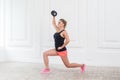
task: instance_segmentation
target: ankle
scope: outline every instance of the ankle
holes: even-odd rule
[[[83,64],[80,66],[83,67],[85,65]]]

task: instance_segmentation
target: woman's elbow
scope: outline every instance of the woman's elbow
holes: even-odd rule
[[[67,40],[67,43],[71,42],[69,41],[71,40]]]

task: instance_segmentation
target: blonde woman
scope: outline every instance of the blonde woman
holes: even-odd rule
[[[55,48],[48,50],[43,53],[43,58],[45,66],[45,69],[42,70],[42,73],[49,73],[50,72],[49,61],[48,56],[60,56],[60,57],[62,60],[64,64],[67,68],[73,68],[80,67],[82,72],[86,71],[85,70],[85,64],[71,63],[69,62],[67,54],[67,50],[66,46],[70,41],[67,31],[66,32],[65,28],[67,24],[66,20],[62,19],[59,20],[58,24],[56,24],[55,17],[54,15],[53,18],[52,23],[56,31],[55,35],[54,33]]]

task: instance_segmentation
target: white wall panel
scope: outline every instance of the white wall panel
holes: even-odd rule
[[[32,0],[6,0],[5,12],[6,12],[5,16],[5,20],[6,34],[6,44],[7,42],[6,47],[7,45],[10,46],[31,46],[32,44],[32,37],[31,39],[32,33],[32,16],[33,18],[32,13],[33,9],[32,6],[33,8],[32,4]]]
[[[4,25],[5,29],[5,50],[7,57],[7,61],[14,61],[31,62],[39,62],[40,60],[41,55],[40,54],[40,23],[41,16],[40,11],[41,6],[39,0],[4,0],[5,6],[4,4],[5,9],[5,13],[4,18],[5,16],[5,23],[4,21],[5,27]]]
[[[2,0],[0,0],[0,61],[5,61],[6,57],[5,59],[6,56],[5,55],[4,42],[4,1]]]
[[[119,11],[120,7],[119,4],[119,0],[113,0],[115,1],[111,0],[97,0],[99,1],[98,6],[98,25],[99,29],[98,30],[99,34],[98,38],[99,36],[99,47],[108,48],[120,48],[120,36],[119,38],[120,34],[119,32],[120,28],[120,22],[119,24],[120,20],[120,14],[119,16],[120,12],[120,9]],[[115,6],[110,6],[113,5]]]
[[[119,41],[118,35],[119,35],[118,31],[116,32],[115,33],[116,29],[116,28],[119,29],[118,18],[114,17],[116,16],[118,17],[120,16],[116,13],[118,12],[119,14],[119,9],[118,11],[114,11],[117,10],[115,9],[120,7],[119,5],[118,7],[117,2],[118,4],[120,2],[117,0],[118,1],[108,0],[91,0],[89,1],[88,2],[88,34],[87,38],[88,42],[86,57],[86,62],[91,65],[92,63],[92,65],[107,66],[118,66],[120,65],[119,61],[118,63],[119,57],[117,56],[120,56]],[[114,3],[114,6],[116,3],[117,6],[117,7],[115,6],[114,7],[112,6]],[[114,27],[113,24],[118,24],[116,25],[117,27]],[[115,64],[112,64],[113,63]]]
[[[0,47],[3,47],[4,45],[4,4],[3,0],[0,0]]]

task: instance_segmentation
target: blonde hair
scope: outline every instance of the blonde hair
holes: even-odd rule
[[[67,21],[64,19],[60,19],[61,23],[62,21],[64,25],[65,28],[67,24]]]

